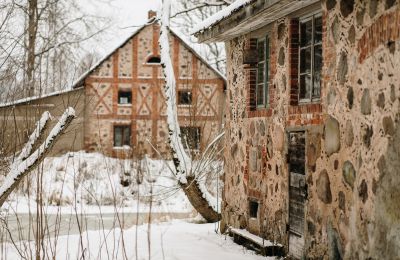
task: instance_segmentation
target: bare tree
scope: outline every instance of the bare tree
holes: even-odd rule
[[[3,89],[8,89],[7,93],[3,93],[2,98],[8,101],[28,96],[39,95],[44,93],[62,89],[70,86],[77,74],[74,69],[83,55],[83,51],[79,48],[81,43],[101,33],[105,27],[106,19],[89,15],[81,11],[78,0],[68,0],[64,1],[58,0],[6,0],[0,6],[0,84]],[[10,70],[14,79],[13,85],[6,84],[5,80],[10,76]]]

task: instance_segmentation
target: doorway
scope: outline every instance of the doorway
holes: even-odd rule
[[[306,136],[304,131],[297,132],[289,132],[288,158],[289,180],[289,254],[294,257],[300,259],[304,256],[304,234],[305,204],[307,197],[307,188],[305,174],[305,140]]]

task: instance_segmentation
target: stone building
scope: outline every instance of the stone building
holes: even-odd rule
[[[223,200],[222,225],[245,229],[264,238],[281,243],[289,254],[296,258],[325,259],[400,259],[400,122],[400,3],[395,0],[327,0],[323,1],[309,0],[239,0],[194,28],[195,34],[201,42],[225,42],[227,53],[227,96],[225,148],[225,182]]]
[[[19,144],[26,140],[26,129],[30,128],[43,111],[48,110],[56,116],[60,115],[65,107],[71,105],[77,108],[77,124],[60,141],[66,140],[74,146],[57,146],[53,153],[58,154],[67,151],[85,150],[89,152],[100,152],[108,156],[121,157],[143,154],[149,154],[156,157],[169,155],[165,97],[163,89],[165,80],[160,62],[158,39],[159,35],[159,26],[154,20],[155,12],[149,12],[149,24],[141,27],[111,53],[80,78],[70,91],[52,94],[45,97],[30,99],[3,105],[0,109],[2,116],[1,120],[7,125],[7,134],[1,133],[3,144],[12,141],[9,137],[19,130],[21,136]],[[170,33],[171,54],[177,81],[177,95],[178,117],[182,133],[186,138],[184,144],[195,150],[202,149],[221,129],[224,100],[225,77],[211,66],[175,32],[171,28]],[[15,113],[17,121],[12,120]],[[73,99],[68,98],[75,92]],[[30,122],[29,127],[24,124]]]

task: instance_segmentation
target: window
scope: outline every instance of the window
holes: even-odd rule
[[[190,105],[192,102],[192,95],[191,91],[178,91],[178,104],[181,105]]]
[[[269,37],[267,36],[257,40],[258,63],[257,64],[256,88],[256,101],[257,107],[267,107],[269,103],[269,78],[270,56],[270,48]]]
[[[197,150],[200,149],[200,137],[201,139],[200,128],[198,127],[181,127],[181,135],[183,144],[185,149]]]
[[[249,214],[250,218],[257,218],[258,216],[258,211],[259,203],[256,201],[254,201],[250,200],[249,203]]]
[[[299,102],[309,102],[318,101],[320,98],[321,81],[322,59],[322,19],[320,15],[315,15],[299,21],[299,28],[300,35],[299,58]]]
[[[114,126],[114,147],[130,146],[131,142],[131,126],[129,125],[125,125],[123,126]]]
[[[147,60],[148,65],[149,64],[160,64],[161,62],[161,61],[160,57],[156,56],[153,56],[151,57]]]
[[[119,91],[118,94],[118,104],[131,104],[132,100],[132,92],[130,91]]]

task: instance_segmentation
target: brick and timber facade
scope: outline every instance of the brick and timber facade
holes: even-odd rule
[[[158,43],[159,26],[156,22],[140,29],[106,59],[84,79],[85,96],[87,106],[85,110],[84,146],[87,151],[99,151],[114,157],[122,157],[132,152],[135,153],[157,155],[152,146],[156,148],[162,155],[167,155],[169,151],[168,142],[168,129],[166,121],[166,107],[164,91],[164,78],[162,68],[159,63],[159,47]],[[224,103],[224,78],[201,59],[184,41],[171,31],[170,37],[171,53],[177,82],[178,118],[181,127],[194,127],[200,130],[200,150],[221,130],[222,116],[222,111]],[[129,146],[116,147],[115,142],[115,135],[114,131],[116,126],[128,126],[131,132]],[[132,100],[123,105],[119,102],[119,92],[129,92]],[[179,103],[183,98],[184,104]]]
[[[158,39],[159,35],[159,25],[155,21],[140,28],[122,44],[81,77],[75,85],[73,90],[50,97],[34,99],[4,106],[0,110],[7,116],[3,118],[9,125],[9,131],[18,128],[30,129],[43,110],[39,104],[43,102],[52,101],[51,107],[62,107],[79,105],[77,113],[79,117],[79,134],[77,139],[72,139],[77,144],[68,151],[84,150],[88,152],[99,152],[108,156],[121,158],[140,156],[147,154],[153,157],[169,159],[168,133],[166,103],[164,92],[164,76],[160,63]],[[178,118],[182,133],[194,134],[194,140],[186,140],[188,146],[196,150],[202,150],[221,130],[223,111],[225,100],[224,94],[225,78],[218,71],[214,69],[181,38],[171,29],[169,37],[172,58],[177,85],[177,96]],[[21,123],[14,124],[13,113],[18,113]],[[65,149],[55,149],[55,154],[65,153]],[[26,120],[34,122],[25,128],[23,124]],[[62,113],[62,108],[54,112],[56,117]],[[149,20],[154,16],[155,12],[149,12]],[[74,100],[69,99],[70,93],[80,93],[73,95]],[[21,144],[27,139],[25,134],[21,139]],[[8,135],[2,135],[6,140]],[[19,150],[15,146],[13,151]],[[71,143],[71,137],[67,143]]]
[[[293,258],[328,259],[398,259],[400,255],[400,214],[398,187],[400,183],[400,69],[400,1],[327,0],[323,1],[305,1],[283,0],[277,1],[253,0],[233,11],[231,15],[221,19],[195,34],[201,42],[223,41],[226,45],[227,57],[227,104],[225,130],[225,181],[223,197],[222,225],[245,229],[264,238],[282,243]],[[265,51],[257,42],[268,38],[269,51]],[[265,96],[268,100],[260,103]]]

